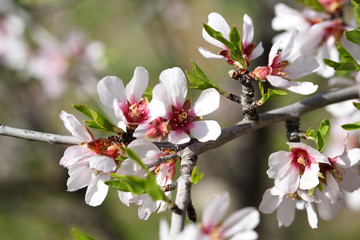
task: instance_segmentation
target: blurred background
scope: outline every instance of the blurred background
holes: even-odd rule
[[[101,109],[116,122],[112,111],[101,104],[96,92],[96,83],[106,75],[116,75],[126,83],[131,80],[135,66],[143,66],[148,70],[150,77],[150,87],[157,85],[160,71],[176,66],[191,72],[191,59],[195,61],[215,83],[224,89],[239,94],[241,87],[227,76],[231,66],[220,60],[207,60],[196,49],[200,46],[216,51],[202,37],[202,24],[207,22],[208,13],[215,11],[223,15],[230,26],[235,25],[241,30],[243,16],[246,12],[255,22],[255,44],[262,40],[265,51],[262,57],[251,63],[253,67],[267,64],[267,55],[271,45],[271,40],[276,33],[271,28],[271,20],[274,15],[274,5],[280,1],[298,9],[303,9],[297,1],[253,0],[108,0],[104,1],[88,0],[0,0],[0,123],[14,127],[69,135],[58,116],[61,110],[74,114],[80,119],[84,119],[70,104],[87,104]],[[45,240],[71,239],[70,227],[76,227],[94,237],[103,240],[117,239],[121,240],[158,239],[159,218],[169,220],[170,213],[153,214],[148,221],[140,221],[137,216],[137,206],[126,207],[118,199],[115,190],[111,189],[104,203],[96,208],[88,206],[84,201],[85,189],[71,193],[66,191],[67,170],[58,164],[67,146],[53,145],[0,136],[0,239],[10,240],[15,239]],[[258,206],[265,190],[273,185],[273,180],[268,179],[266,174],[268,157],[272,152],[288,149],[284,122],[253,132],[200,156],[198,161],[199,169],[206,177],[192,189],[193,203],[199,216],[204,205],[213,194],[228,190],[231,194],[232,210],[248,206]],[[305,211],[297,212],[294,223],[288,228],[278,228],[276,214],[261,215],[261,222],[257,230],[261,239],[358,239],[360,232],[359,223],[359,213],[347,209],[331,222],[320,220],[318,230],[312,230],[308,225]],[[223,128],[230,126],[241,120],[241,109],[239,105],[222,98],[220,108],[207,118],[217,120]],[[318,110],[304,116],[301,120],[301,127],[303,131],[312,126],[316,129],[321,120],[331,116],[323,110]],[[285,98],[277,99],[260,108],[261,112],[297,101],[303,97],[293,94]],[[320,92],[328,89],[325,79],[313,75],[311,80],[320,85]],[[189,90],[189,95],[195,100],[200,92],[196,90]]]

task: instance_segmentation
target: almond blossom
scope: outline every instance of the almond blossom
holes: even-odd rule
[[[263,52],[263,49],[261,41],[256,47],[252,42],[254,34],[254,28],[252,20],[246,13],[243,18],[243,38],[241,42],[243,53],[244,59],[250,60],[254,59],[260,56]],[[217,55],[201,47],[197,48],[205,58],[216,58],[220,59],[223,58],[227,59],[229,64],[235,63],[230,59],[229,52],[228,48],[224,44],[213,38],[203,28],[202,34],[204,39],[208,42],[222,49]],[[228,24],[224,18],[220,14],[213,12],[208,15],[208,25],[215,30],[221,32],[225,39],[229,40],[230,28]]]
[[[311,82],[302,82],[290,81],[293,79],[297,79],[312,73],[318,69],[319,65],[317,61],[312,56],[306,55],[299,55],[295,48],[293,48],[294,44],[294,40],[296,32],[294,31],[285,45],[284,49],[281,50],[282,40],[274,43],[269,53],[268,66],[259,66],[250,74],[255,78],[262,81],[266,80],[273,86],[287,89],[290,91],[300,94],[306,95],[314,93],[318,87]]]
[[[187,94],[187,88],[186,77],[180,68],[174,66],[174,68],[163,70],[160,75],[160,84],[156,85],[153,90],[153,97],[154,107],[161,109],[165,109],[165,114],[161,116],[169,121],[168,125],[170,129],[168,137],[169,141],[173,143],[180,144],[190,141],[189,135],[192,134],[197,139],[202,142],[204,142],[217,139],[221,132],[221,128],[217,122],[213,120],[202,120],[202,116],[206,115],[216,110],[219,106],[220,96],[216,90],[212,88],[204,90],[192,108],[191,103],[191,99],[185,99]]]
[[[120,78],[113,76],[107,76],[100,80],[97,86],[97,90],[101,101],[104,105],[114,109],[116,117],[121,121],[120,124],[125,123],[128,128],[134,130],[140,124],[145,124],[152,120],[152,113],[158,110],[160,108],[151,108],[147,98],[141,98],[148,84],[149,76],[147,70],[142,67],[136,67],[133,78],[131,80],[124,89],[124,84]]]
[[[270,167],[267,172],[268,176],[275,179],[275,186],[280,190],[286,193],[294,193],[299,188],[303,190],[308,190],[316,187],[319,183],[318,175],[320,170],[319,163],[330,164],[327,157],[311,147],[303,143],[299,143],[287,142],[290,148],[290,152],[281,151],[273,153],[269,156],[269,165]]]
[[[68,147],[65,151],[63,156],[60,161],[60,165],[68,168],[69,178],[67,182],[68,191],[76,191],[87,186],[85,198],[86,203],[92,206],[99,206],[104,200],[108,191],[108,187],[104,182],[110,179],[110,173],[116,171],[118,167],[119,161],[115,160],[123,150],[121,145],[113,144],[105,139],[94,140],[92,136],[78,121],[73,115],[62,111],[60,117],[68,131],[76,138],[83,142],[80,145]]]

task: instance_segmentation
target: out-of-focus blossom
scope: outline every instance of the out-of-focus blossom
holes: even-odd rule
[[[280,50],[281,41],[274,43],[269,54],[268,66],[259,66],[252,72],[252,76],[262,81],[267,80],[272,85],[276,87],[285,88],[293,92],[306,95],[313,93],[317,90],[318,86],[313,84],[312,82],[301,82],[291,81],[291,79],[297,79],[312,73],[318,69],[319,65],[317,61],[311,55],[301,55],[292,47],[294,46],[295,30],[290,37],[284,49]]]
[[[246,13],[243,19],[243,38],[241,42],[242,45],[243,55],[246,60],[251,60],[257,58],[263,53],[263,49],[261,41],[256,47],[252,42],[254,34],[254,28],[252,20]],[[227,59],[229,64],[235,63],[230,59],[229,52],[228,48],[224,44],[213,38],[203,28],[202,34],[204,39],[208,42],[222,49],[217,55],[199,46],[200,53],[206,58],[222,58]],[[208,17],[208,25],[215,30],[221,32],[225,39],[229,40],[230,28],[228,24],[224,18],[219,14],[215,12],[211,12]]]
[[[299,143],[287,142],[290,148],[290,152],[280,151],[273,153],[269,156],[269,165],[270,167],[267,172],[268,176],[275,179],[275,185],[278,189],[287,193],[294,193],[299,188],[303,190],[308,190],[316,187],[319,183],[318,175],[320,170],[319,163],[330,164],[327,157],[311,147],[303,143]]]
[[[341,10],[344,4],[344,0],[318,0],[318,1],[329,13],[333,13],[337,11]]]
[[[192,108],[191,105],[191,99],[185,99],[187,94],[187,88],[186,77],[180,68],[175,67],[175,68],[164,70],[160,75],[160,84],[156,85],[153,90],[153,96],[154,108],[165,109],[164,116],[159,116],[168,120],[169,124],[170,132],[168,136],[170,142],[181,144],[190,141],[189,135],[191,134],[200,141],[204,142],[217,139],[221,132],[221,128],[217,122],[213,120],[202,120],[202,116],[206,115],[216,110],[219,106],[220,96],[216,90],[212,88],[204,90]]]

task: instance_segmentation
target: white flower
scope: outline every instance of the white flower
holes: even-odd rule
[[[319,183],[318,175],[320,168],[319,163],[329,164],[328,158],[316,150],[305,144],[288,142],[290,148],[290,152],[280,151],[273,153],[269,156],[269,165],[270,167],[267,172],[268,176],[275,179],[275,185],[278,189],[287,193],[294,193],[299,188],[303,190],[307,190],[316,187]]]
[[[252,42],[254,34],[254,28],[252,20],[246,13],[243,19],[243,38],[241,42],[242,46],[243,54],[246,59],[251,60],[256,58],[260,56],[263,52],[262,43],[259,43],[255,49]],[[224,44],[213,38],[207,33],[205,29],[203,29],[202,34],[204,39],[208,42],[222,49],[218,54],[212,53],[206,49],[199,47],[200,53],[206,58],[223,58],[227,59],[229,64],[233,64],[233,62],[229,56],[229,52],[227,48]],[[225,39],[229,40],[230,28],[228,24],[224,18],[219,14],[215,12],[211,12],[208,17],[208,22],[207,24],[215,30],[221,32]]]
[[[204,90],[192,108],[191,105],[191,100],[187,99],[185,100],[187,93],[186,77],[180,68],[175,67],[175,68],[164,70],[160,75],[160,84],[156,85],[153,91],[153,97],[154,107],[161,109],[166,109],[165,113],[162,117],[168,119],[171,130],[168,136],[170,142],[180,144],[188,142],[191,138],[187,135],[191,134],[200,141],[204,142],[217,139],[221,132],[221,128],[217,122],[213,120],[201,120],[203,116],[215,111],[219,107],[220,95],[214,88]]]

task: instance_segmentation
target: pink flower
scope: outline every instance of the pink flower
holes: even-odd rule
[[[243,54],[245,59],[250,60],[254,59],[260,56],[263,52],[262,42],[255,46],[252,42],[254,34],[254,29],[252,19],[245,13],[243,20],[243,38],[241,42],[242,46]],[[223,58],[227,59],[229,64],[235,63],[230,59],[229,55],[229,51],[225,45],[217,40],[212,38],[207,32],[203,29],[202,33],[205,40],[210,43],[222,49],[219,54],[215,54],[201,47],[198,49],[202,55],[206,58]],[[230,28],[228,24],[224,18],[219,14],[215,12],[211,12],[208,17],[208,22],[207,24],[215,30],[221,32],[225,39],[229,40]]]
[[[275,186],[280,190],[286,193],[294,193],[299,188],[303,190],[308,190],[316,187],[319,183],[318,175],[320,170],[319,163],[329,164],[328,158],[316,150],[302,143],[297,143],[287,142],[290,148],[290,152],[281,151],[273,153],[269,157],[269,165],[270,167],[267,172],[268,176],[275,179]]]
[[[259,209],[262,213],[269,214],[273,212],[277,209],[277,218],[279,227],[283,226],[287,227],[291,225],[295,217],[295,209],[297,208],[301,210],[305,206],[307,213],[308,218],[308,222],[311,228],[317,228],[318,219],[315,210],[313,203],[321,202],[312,195],[309,195],[308,191],[300,190],[299,188],[296,192],[290,193],[286,193],[274,187],[266,190],[263,196],[262,202],[260,204]]]
[[[139,124],[145,124],[152,120],[152,113],[158,110],[155,108],[151,108],[151,106],[148,102],[147,98],[141,98],[148,84],[149,75],[145,68],[141,67],[137,67],[134,72],[134,76],[124,89],[124,87],[122,80],[114,76],[107,76],[100,80],[97,86],[98,93],[101,101],[104,105],[114,108],[115,114],[118,119],[134,130]]]
[[[258,67],[252,72],[252,76],[257,79],[262,80],[267,80],[272,85],[276,87],[285,88],[291,91],[296,93],[305,95],[314,93],[317,90],[318,86],[310,82],[299,82],[291,81],[291,79],[297,79],[312,73],[318,69],[319,65],[317,61],[312,56],[306,55],[299,55],[293,47],[294,43],[295,32],[293,32],[290,37],[284,49],[280,50],[281,41],[275,42],[270,51],[269,56],[269,61],[268,66],[262,66]]]
[[[210,113],[217,109],[219,105],[220,97],[219,93],[213,88],[204,90],[192,108],[190,99],[186,99],[187,91],[186,77],[180,68],[175,67],[175,68],[164,70],[160,75],[160,84],[156,85],[153,91],[153,97],[154,107],[161,109],[165,109],[163,116],[161,116],[169,121],[170,132],[168,136],[170,142],[180,144],[188,142],[190,139],[189,135],[191,134],[200,141],[204,142],[217,139],[221,132],[221,128],[217,122],[213,120],[202,120],[202,116]]]
[[[63,156],[59,164],[69,169],[69,178],[67,182],[68,191],[75,191],[87,186],[85,198],[86,203],[92,206],[99,206],[104,200],[108,191],[108,187],[104,182],[110,179],[110,173],[115,172],[117,169],[119,161],[114,160],[122,149],[121,146],[113,145],[106,139],[102,139],[94,140],[91,134],[85,130],[85,129],[72,114],[69,114],[62,110],[60,117],[63,121],[66,127],[72,134],[75,137],[84,142],[78,146],[72,146],[66,149]],[[102,148],[102,146],[108,146],[106,149]],[[113,150],[115,146],[116,151]]]

